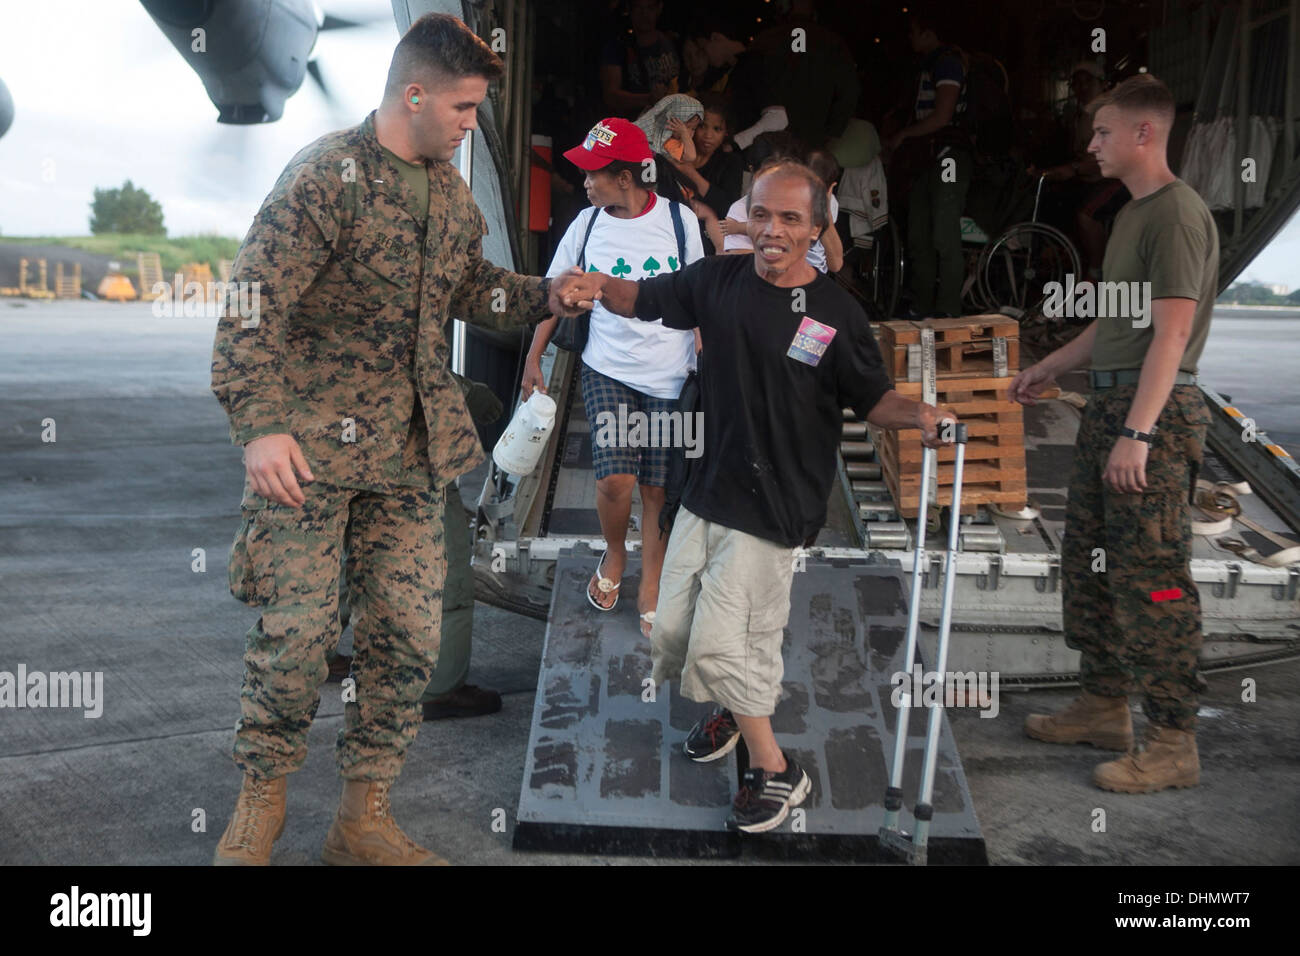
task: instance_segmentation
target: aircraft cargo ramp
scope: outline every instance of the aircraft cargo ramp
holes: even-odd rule
[[[714,763],[694,764],[681,751],[688,731],[710,706],[680,697],[674,681],[652,689],[649,641],[641,636],[631,595],[639,581],[639,567],[632,559],[623,580],[627,596],[608,614],[591,608],[582,591],[597,556],[559,558],[513,842],[516,849],[631,855],[710,857],[755,856],[788,859],[883,861],[893,859],[878,841],[897,714],[891,702],[891,675],[902,672],[907,613],[905,580],[895,563],[807,563],[794,576],[791,617],[785,631],[783,696],[773,717],[773,730],[813,779],[811,796],[778,829],[762,835],[730,833],[724,824],[739,780],[743,749]],[[985,845],[946,717],[941,734],[930,848],[932,862],[987,863]],[[925,720],[912,718],[904,787],[909,810],[918,790]],[[903,829],[912,829],[911,814],[903,812]]]

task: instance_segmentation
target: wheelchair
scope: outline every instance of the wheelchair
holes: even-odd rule
[[[1030,220],[1013,223],[992,239],[968,216],[962,216],[962,242],[968,265],[962,289],[962,301],[974,312],[1001,312],[1021,318],[1039,308],[1046,297],[1045,284],[1053,282],[1065,283],[1067,273],[1081,279],[1081,259],[1077,248],[1068,236],[1054,226],[1038,221],[1041,198],[1046,175],[1038,176]]]
[[[1072,240],[1059,229],[1038,219],[1046,175],[1037,178],[1029,220],[1013,222],[994,237],[985,232],[970,215],[961,218],[962,244],[967,264],[962,290],[962,302],[970,314],[998,312],[1022,318],[1038,309],[1047,296],[1044,286],[1052,281],[1064,284],[1067,273],[1082,278],[1081,256]],[[875,307],[881,317],[893,317],[906,279],[905,245],[894,217],[888,214],[887,199],[883,204],[884,214],[841,194],[841,214],[848,214],[851,245],[846,244],[852,279],[862,297]],[[1021,188],[1023,202],[1013,199],[1009,208],[1014,210],[1028,204],[1028,194]]]

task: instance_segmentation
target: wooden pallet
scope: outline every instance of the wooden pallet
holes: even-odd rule
[[[975,461],[1017,463],[1024,464],[1023,423],[966,421],[968,438],[965,459],[968,464]],[[903,466],[915,465],[919,471],[923,450],[920,429],[908,429],[893,432],[886,440],[893,459]],[[939,462],[950,462],[956,458],[953,445],[945,445],[936,449]]]
[[[81,263],[75,263],[72,275],[66,275],[63,262],[56,263],[55,294],[56,298],[81,298],[82,284]]]
[[[38,282],[34,284],[28,280],[28,270],[29,260],[24,258],[20,260],[19,294],[25,297],[40,299],[51,299],[55,298],[55,292],[47,288],[48,282],[48,267],[46,258],[42,258],[35,261],[38,273]]]
[[[939,379],[936,384],[937,399],[940,405],[951,408],[963,422],[969,416],[980,420],[1023,421],[1023,407],[1009,397],[1009,388],[1013,376],[996,378],[992,377]],[[895,389],[903,396],[918,401],[922,399],[922,382],[895,382]]]
[[[914,321],[900,320],[881,323],[876,326],[878,343],[889,374],[896,381],[920,381],[919,353],[922,329],[934,330],[937,378],[960,377],[989,377],[995,374],[995,356],[996,340],[1002,340],[1006,350],[1006,375],[1014,375],[1019,369],[1018,324],[1016,320],[998,315]]]
[[[963,476],[962,514],[973,514],[982,503],[1024,507],[1027,494],[1027,477],[1023,434],[1023,408],[1007,397],[1011,377],[939,379],[936,385],[939,405],[951,409],[967,427],[968,439]],[[901,515],[916,518],[920,500],[923,448],[919,429],[888,431],[874,428],[870,430],[883,476]],[[937,502],[942,506],[950,506],[955,448],[949,444],[938,449]],[[898,382],[895,388],[906,397],[921,400],[922,383]]]
[[[138,280],[140,291],[140,299],[145,302],[157,298],[159,294],[154,292],[155,285],[163,281],[161,261],[160,254],[155,252],[147,253],[142,252],[137,254]]]
[[[981,505],[995,504],[1017,509],[1024,507],[1027,496],[1027,481],[1023,461],[1017,469],[1003,463],[989,464],[967,459],[963,469],[962,514],[975,514]],[[915,472],[900,472],[900,468],[907,469],[908,465],[898,465],[885,446],[878,446],[878,457],[884,479],[900,516],[913,519],[918,515],[921,493],[919,463]],[[952,464],[940,461],[936,500],[940,507],[952,506]]]

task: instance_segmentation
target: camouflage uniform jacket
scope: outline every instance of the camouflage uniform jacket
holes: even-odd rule
[[[449,345],[442,331],[449,315],[492,329],[509,329],[546,317],[548,281],[500,269],[483,259],[481,241],[487,225],[459,171],[448,162],[430,162],[427,229],[414,195],[376,141],[373,112],[361,125],[324,136],[298,153],[289,163],[258,212],[234,262],[229,303],[216,331],[211,387],[230,418],[232,441],[238,445],[275,432],[294,435],[318,482],[372,490],[441,485],[484,461],[461,388],[451,378]],[[259,283],[259,303],[255,321],[240,315],[235,283]]]

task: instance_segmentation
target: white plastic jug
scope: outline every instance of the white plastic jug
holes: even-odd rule
[[[520,405],[492,451],[493,461],[504,471],[517,477],[531,474],[539,461],[555,422],[557,403],[547,395],[535,389],[529,399]]]

